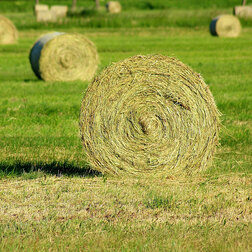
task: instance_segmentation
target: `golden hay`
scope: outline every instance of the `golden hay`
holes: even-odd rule
[[[71,34],[55,32],[56,33],[50,33],[42,37],[35,43],[30,52],[30,62],[33,70],[37,77],[46,81],[60,81],[83,80],[91,80],[96,72],[99,60],[95,45],[91,41],[81,34]]]
[[[90,84],[82,102],[80,114],[80,132],[87,158],[93,168],[103,173],[116,175],[129,174],[166,177],[170,175],[183,174],[191,174],[204,170],[210,165],[218,143],[218,136],[220,124],[218,111],[211,93],[201,76],[175,58],[159,55],[142,56],[138,55],[119,62],[107,68]]]
[[[0,15],[0,44],[12,44],[16,43],[16,42],[18,38],[18,32],[16,28],[12,22],[4,16]]]
[[[107,11],[110,13],[114,13],[112,14],[116,13],[120,13],[122,8],[121,9],[121,4],[119,2],[115,1],[109,1],[106,5]]]
[[[215,36],[224,37],[238,37],[241,31],[241,27],[239,19],[237,17],[230,15],[222,15],[215,18],[211,21],[209,29],[210,29],[210,33]]]

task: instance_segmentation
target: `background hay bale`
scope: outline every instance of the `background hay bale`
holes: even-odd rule
[[[10,20],[5,17],[1,15],[0,16],[0,44],[11,44],[16,43],[16,42],[18,38],[18,32],[15,26]]]
[[[210,33],[215,36],[224,37],[238,37],[241,31],[241,27],[239,19],[237,17],[230,15],[222,15],[215,18],[211,21],[209,29],[210,29]]]
[[[35,5],[35,10],[36,18],[37,22],[56,22],[59,18],[63,18],[66,17],[68,11],[68,7],[67,6],[63,6],[57,5],[51,7],[51,9],[49,9],[47,5]]]
[[[252,6],[235,6],[234,9],[234,15],[239,17],[242,18],[248,19],[252,19]]]
[[[30,52],[30,62],[33,70],[37,77],[46,81],[60,81],[83,80],[91,80],[96,72],[99,60],[95,45],[91,41],[81,34],[68,34],[56,32],[45,35],[42,37],[35,43]]]
[[[51,9],[52,15],[56,16],[56,18],[62,18],[66,17],[68,11],[68,7],[66,6],[54,5],[56,6],[51,6]]]
[[[122,8],[121,9],[121,4],[119,2],[115,1],[110,1],[106,4],[106,8],[109,13],[114,13],[112,14],[116,13],[120,13]]]
[[[39,10],[41,11],[36,11],[36,21],[39,22],[56,22],[57,20],[56,16],[50,11],[52,10]]]
[[[37,11],[48,11],[49,9],[48,5],[36,4],[34,7],[34,9],[35,15]]]
[[[159,55],[135,56],[114,64],[103,71],[88,88],[82,102],[80,116],[80,130],[87,159],[93,168],[103,173],[114,174],[134,174],[164,176],[179,174],[191,174],[205,169],[211,163],[218,141],[219,123],[219,113],[216,107],[212,94],[200,75],[178,60],[174,58]]]
[[[48,5],[47,5],[38,4],[34,6],[34,12],[36,17],[36,21],[39,22],[50,22],[55,21],[57,20],[53,19],[51,11],[49,9]]]

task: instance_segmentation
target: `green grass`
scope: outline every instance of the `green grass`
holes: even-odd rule
[[[233,10],[232,7],[222,9],[204,9],[200,10],[194,9],[177,9],[171,10],[167,9],[147,10],[126,10],[119,14],[114,14],[114,15],[107,13],[104,8],[99,12],[87,10],[76,12],[78,13],[69,14],[66,18],[55,23],[37,23],[34,16],[33,11],[16,13],[14,12],[6,12],[5,15],[12,20],[19,30],[36,29],[56,29],[77,27],[82,28],[130,28],[175,27],[185,27],[197,29],[205,27],[207,30],[212,18],[222,14],[232,14]],[[241,23],[243,27],[251,27],[252,23],[252,20],[244,19],[240,19]]]
[[[125,9],[169,9],[173,8],[182,9],[187,9],[216,8],[223,8],[232,7],[236,5],[240,5],[242,1],[234,0],[206,0],[202,1],[194,0],[189,1],[187,0],[140,0],[136,1],[132,0],[119,0],[124,10]],[[28,0],[30,1],[22,0],[1,0],[1,11],[8,11],[10,10],[18,12],[27,10],[31,10],[34,6],[35,0]],[[71,7],[72,1],[70,0],[43,0],[39,2],[42,4],[55,5],[66,5]],[[91,8],[95,7],[95,0],[77,0],[77,7]],[[100,0],[100,5],[103,6],[108,2],[104,0]],[[247,0],[247,4],[252,4],[251,0]]]
[[[164,181],[124,179],[82,178],[41,177],[31,180],[25,178],[0,181],[0,242],[0,251],[20,250],[43,251],[47,250],[94,251],[241,251],[250,251],[250,235],[249,212],[251,201],[248,188],[250,181],[247,177],[232,176],[208,179]]]
[[[22,19],[25,25],[20,32],[18,45],[0,46],[0,247],[0,251],[33,250],[133,251],[251,251],[251,149],[252,46],[251,27],[244,28],[241,37],[234,39],[210,37],[207,24],[196,27],[171,25],[167,27],[123,28],[80,28],[78,23],[75,27],[69,28],[71,24],[63,26],[38,26],[42,30],[34,30],[29,16],[23,20],[25,13],[10,14],[21,29]],[[45,82],[37,80],[30,67],[28,59],[29,51],[37,37],[56,28],[61,31],[79,32],[87,35],[97,46],[101,62],[98,72],[111,63],[136,54],[152,54],[157,53],[177,57],[202,75],[212,91],[219,109],[222,113],[223,128],[221,132],[221,142],[212,167],[193,178],[180,178],[171,176],[163,180],[107,177],[93,171],[86,162],[79,135],[78,119],[81,100],[88,85],[87,82]],[[184,22],[182,17],[183,10],[176,10],[171,16],[181,13],[178,18]],[[138,11],[144,15],[152,15],[150,11]],[[207,11],[203,10],[198,15],[203,17]]]
[[[74,12],[71,11],[71,5],[72,1],[64,0],[59,1],[45,0],[41,3],[50,5],[62,4],[69,6],[68,17],[55,23],[37,23],[33,11],[34,1],[12,1],[2,0],[1,5],[0,14],[2,13],[13,21],[19,30],[34,29],[58,29],[62,27],[67,28],[77,27],[94,28],[120,28],[124,27],[128,28],[137,27],[188,27],[192,28],[207,27],[212,19],[217,16],[223,14],[232,14],[234,5],[240,5],[241,1],[233,0],[216,0],[212,1],[208,0],[201,1],[195,0],[191,1],[183,0],[142,0],[138,1],[126,0],[120,0],[124,10],[119,14],[111,14],[107,13],[105,7],[106,1],[100,1],[101,7],[98,12],[95,8],[95,0],[77,0],[77,10]],[[241,19],[242,27],[251,27],[252,20],[246,19]],[[246,4],[252,4],[252,0],[248,0]]]

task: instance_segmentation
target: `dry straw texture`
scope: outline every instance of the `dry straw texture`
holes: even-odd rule
[[[30,62],[33,70],[37,77],[46,81],[57,81],[86,80],[91,80],[96,72],[99,60],[95,45],[88,39],[84,36],[80,34],[68,34],[56,32],[45,35],[36,42],[30,52]]]
[[[18,33],[16,28],[12,22],[4,16],[0,15],[0,44],[11,44],[16,43],[16,42],[18,38]]]
[[[151,175],[165,177],[170,175],[183,174],[187,175],[205,169],[210,165],[218,143],[219,121],[219,113],[216,107],[212,94],[200,75],[178,60],[170,57],[158,55],[135,56],[114,64],[103,71],[88,88],[82,102],[80,116],[80,130],[87,158],[93,168],[103,173],[119,175],[124,174],[138,174],[150,176]]]
[[[213,19],[210,24],[210,31],[212,35],[222,37],[238,37],[241,31],[241,27],[239,19],[237,17],[230,15],[222,15]]]
[[[120,13],[122,8],[121,9],[121,4],[119,2],[115,1],[109,1],[106,5],[107,11],[110,13]]]

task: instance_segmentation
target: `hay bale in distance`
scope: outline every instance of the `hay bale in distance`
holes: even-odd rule
[[[48,11],[49,9],[48,5],[40,4],[36,4],[34,7],[35,14],[37,11]]]
[[[66,17],[68,11],[68,7],[66,6],[56,5],[58,6],[54,5],[56,6],[51,6],[51,9],[52,15],[56,16],[56,18],[62,18]]]
[[[95,45],[91,41],[81,34],[71,34],[55,32],[47,34],[39,39],[34,45],[31,50],[29,59],[33,70],[37,77],[46,81],[57,81],[86,80],[91,80],[95,74],[99,61],[97,51]]]
[[[49,9],[47,5],[35,5],[35,10],[36,18],[37,22],[56,22],[58,19],[66,17],[68,11],[68,7],[67,6],[63,6],[57,5],[51,7],[51,9]]]
[[[113,14],[120,13],[122,8],[120,3],[116,1],[110,1],[106,4],[106,8],[108,12]]]
[[[215,36],[224,37],[238,37],[241,31],[241,25],[239,20],[237,17],[230,15],[222,15],[215,18],[211,21],[209,29],[210,29],[210,33]]]
[[[235,6],[234,9],[234,15],[241,18],[248,19],[252,19],[252,6]]]
[[[175,58],[159,55],[142,56],[138,55],[119,62],[107,68],[90,84],[82,102],[80,116],[80,132],[87,158],[92,167],[101,172],[115,175],[130,174],[150,175],[163,177],[180,174],[191,174],[207,168],[211,163],[218,141],[218,135],[220,123],[219,116],[212,94],[200,75],[196,73],[187,66]]]
[[[52,14],[54,13],[51,12],[51,10],[39,10],[41,11],[36,11],[36,21],[39,22],[56,22],[57,20],[56,16]]]
[[[18,38],[18,32],[14,24],[7,18],[1,15],[0,16],[0,44],[11,44],[16,43],[16,42]]]

